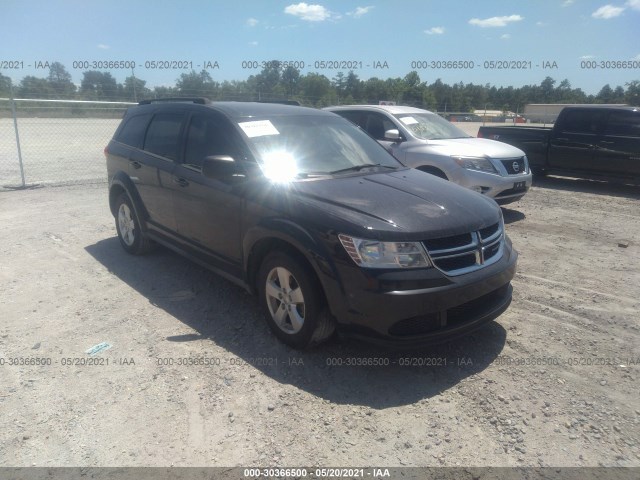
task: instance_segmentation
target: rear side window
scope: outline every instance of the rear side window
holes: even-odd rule
[[[160,113],[154,116],[147,131],[144,146],[144,150],[176,161],[178,157],[178,144],[184,115],[173,113]]]
[[[640,111],[615,111],[610,114],[605,134],[615,136],[627,136],[640,137]]]
[[[137,148],[142,148],[144,139],[144,135],[152,114],[144,114],[130,117],[126,120],[117,137],[116,140],[124,144]]]
[[[569,111],[565,115],[561,127],[564,132],[576,133],[595,134],[601,132],[603,128],[607,112],[603,110],[588,110],[578,109]]]

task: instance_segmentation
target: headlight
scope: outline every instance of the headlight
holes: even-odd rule
[[[355,263],[362,267],[371,268],[424,268],[431,267],[431,263],[428,258],[425,250],[420,242],[382,242],[374,240],[361,239],[341,234],[340,233],[339,238],[343,246]]]
[[[480,157],[453,157],[454,161],[463,168],[471,170],[481,171],[489,173],[498,173],[494,166],[488,159]]]

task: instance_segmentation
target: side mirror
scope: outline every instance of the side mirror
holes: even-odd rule
[[[202,167],[202,174],[206,177],[216,179],[223,177],[233,176],[241,173],[241,168],[231,156],[227,155],[216,155],[205,157]]]
[[[384,140],[391,141],[399,143],[403,140],[402,139],[399,130],[395,129],[385,130]]]

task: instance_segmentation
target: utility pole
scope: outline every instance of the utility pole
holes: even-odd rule
[[[133,88],[134,97],[134,101],[137,103],[138,102],[137,97],[136,84],[136,80],[134,71],[134,67],[132,67]]]

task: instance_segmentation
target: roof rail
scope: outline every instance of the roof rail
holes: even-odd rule
[[[140,105],[144,105],[153,103],[176,102],[189,102],[197,104],[206,104],[211,103],[209,99],[205,97],[170,97],[168,98],[163,98],[151,99],[143,100],[138,103]]]
[[[260,103],[279,104],[297,106],[301,106],[301,105],[298,101],[294,100],[261,100],[257,102]]]

